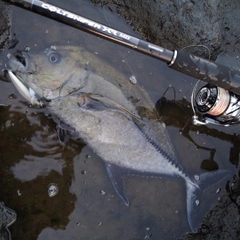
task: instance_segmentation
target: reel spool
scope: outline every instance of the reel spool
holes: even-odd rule
[[[232,93],[222,88],[212,85],[208,84],[200,88],[196,94],[197,83],[192,93],[192,97],[191,101],[194,114],[193,119],[193,123],[196,125],[204,125],[209,123],[226,126],[232,125],[240,122],[240,96]],[[196,116],[194,108],[201,114],[201,120],[198,120],[198,116]],[[195,108],[194,107],[195,104]]]

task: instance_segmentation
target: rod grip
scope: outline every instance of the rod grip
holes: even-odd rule
[[[176,59],[172,61],[169,65],[169,67],[175,70],[183,73],[190,76],[208,83],[218,86],[235,93],[240,95],[240,71],[235,69],[231,69],[225,66],[209,60],[204,59],[184,51],[178,50],[176,55]]]

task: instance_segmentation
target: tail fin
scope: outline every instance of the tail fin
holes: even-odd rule
[[[231,172],[227,170],[219,170],[215,172],[210,172],[199,175],[199,180],[189,181],[186,182],[187,200],[187,212],[188,222],[191,229],[194,233],[200,226],[200,224],[205,216],[205,215],[210,209],[216,200],[219,195],[217,195],[216,190],[219,186],[220,182],[230,175]]]

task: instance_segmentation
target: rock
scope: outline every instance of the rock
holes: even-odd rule
[[[146,0],[91,0],[96,4],[102,3],[102,5],[111,4],[116,4],[117,12],[122,16],[139,32],[146,36],[147,40],[170,50],[176,49],[185,49],[202,57],[209,58],[209,51],[211,59],[216,59],[217,55],[222,52],[226,52],[239,51],[240,47],[239,37],[240,29],[238,25],[239,13],[240,6],[238,1],[226,0],[201,1],[195,0],[174,0],[170,1],[162,0],[156,0],[152,1]],[[200,45],[196,47],[193,46]]]
[[[9,41],[10,33],[10,28],[11,24],[10,19],[11,16],[10,9],[9,5],[5,3],[2,1],[0,1],[0,14],[1,18],[0,25],[0,52]]]

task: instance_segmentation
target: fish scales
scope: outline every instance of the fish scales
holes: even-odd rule
[[[79,131],[79,135],[83,136],[83,140],[89,144],[93,149],[97,151],[98,155],[107,162],[118,165],[119,166],[136,170],[140,172],[165,174],[166,175],[178,175],[182,177],[186,177],[183,172],[172,163],[170,157],[168,161],[165,160],[166,157],[152,145],[136,126],[135,124],[129,117],[124,115],[120,112],[113,110],[96,111],[92,115],[84,111],[71,111],[69,105],[72,106],[76,101],[75,96],[71,96],[70,98],[52,103],[50,108],[55,115],[70,125],[75,127],[76,131]]]

